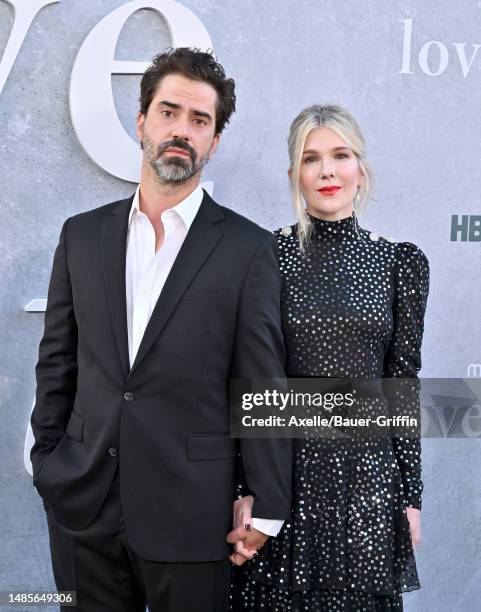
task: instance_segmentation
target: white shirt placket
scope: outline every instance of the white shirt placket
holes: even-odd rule
[[[186,231],[182,220],[175,211],[169,209],[163,212],[161,216],[164,228],[164,238],[159,250],[155,253],[155,231],[147,216],[141,212],[136,213],[137,218],[135,242],[136,249],[135,266],[140,268],[134,271],[134,278],[138,278],[138,283],[133,293],[132,342],[132,360],[134,360],[151,316],[176,256],[178,251],[179,234]]]

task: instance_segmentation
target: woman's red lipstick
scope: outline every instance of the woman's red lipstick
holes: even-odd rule
[[[328,186],[317,190],[324,195],[333,195],[342,187],[338,186]]]

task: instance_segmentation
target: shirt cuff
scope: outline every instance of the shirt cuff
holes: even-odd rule
[[[284,523],[283,520],[274,519],[270,519],[252,518],[252,526],[259,531],[266,535],[276,537],[280,531]]]

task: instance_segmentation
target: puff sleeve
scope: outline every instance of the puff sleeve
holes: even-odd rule
[[[391,413],[415,417],[420,424],[420,406],[418,373],[421,367],[421,347],[424,328],[424,319],[429,289],[429,263],[422,250],[410,243],[398,243],[396,247],[395,292],[393,307],[393,318],[394,324],[391,339],[385,355],[383,377],[402,379],[390,388],[389,399]],[[421,477],[421,443],[419,435],[411,436],[393,437],[393,443],[395,455],[401,474],[407,506],[421,509],[421,496],[423,488]]]

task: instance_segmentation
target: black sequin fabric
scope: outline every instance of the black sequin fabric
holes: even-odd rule
[[[281,612],[286,611],[332,612],[402,610],[402,592],[420,589],[405,506],[421,508],[421,448],[419,438],[387,438],[355,443],[339,439],[297,439],[295,452],[293,513],[277,537],[271,538],[255,559],[235,569],[232,596],[232,610]],[[429,268],[427,259],[421,250],[411,243],[398,243],[362,229],[355,215],[339,221],[325,221],[309,216],[312,226],[305,254],[300,251],[296,225],[276,230],[282,283],[282,312],[288,359],[287,372],[289,377],[384,378],[416,379],[421,365],[421,346],[424,316],[429,286]],[[411,398],[411,406],[401,408],[412,416],[419,416],[419,401]]]

